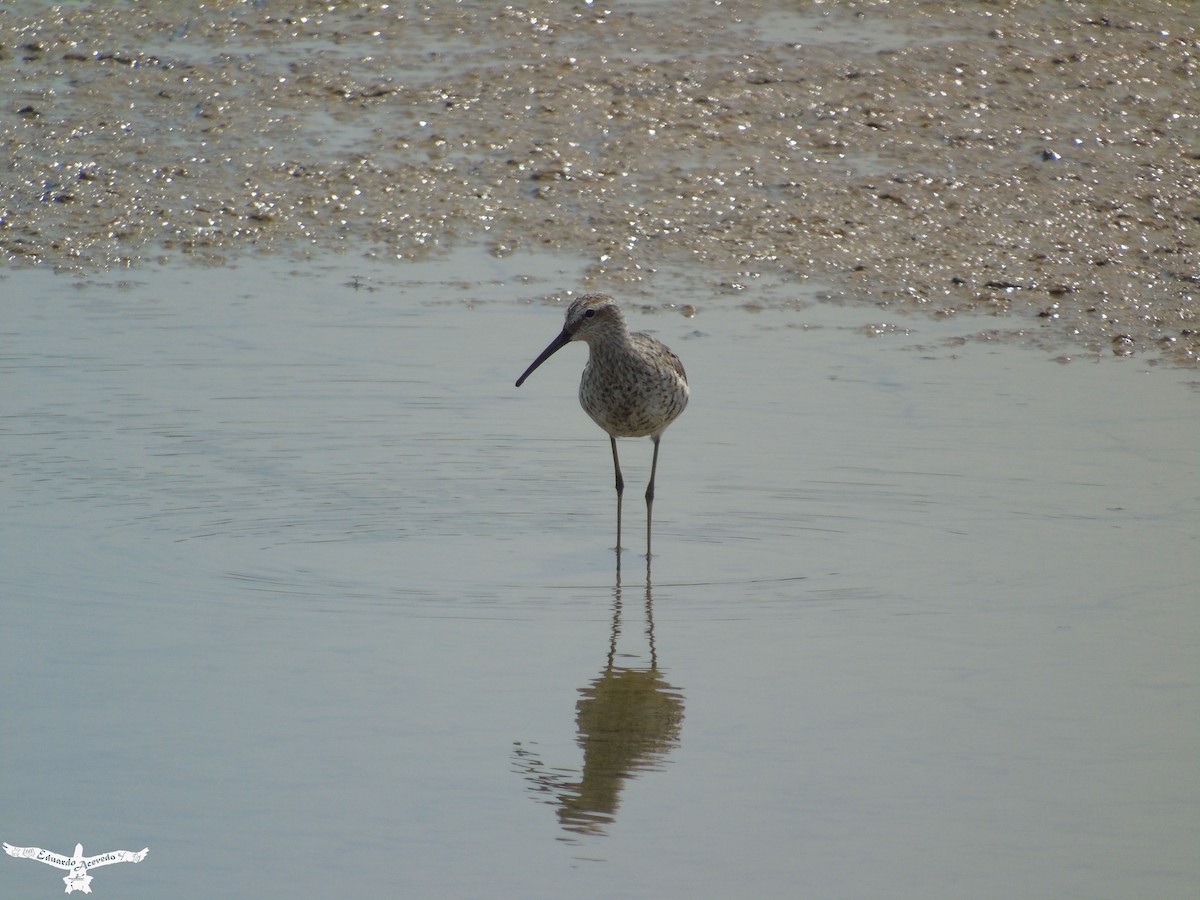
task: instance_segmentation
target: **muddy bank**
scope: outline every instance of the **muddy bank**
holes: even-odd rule
[[[0,11],[0,64],[7,90],[0,112],[0,252],[9,262],[85,269],[189,258],[220,264],[246,252],[338,249],[372,258],[412,258],[477,241],[497,256],[534,247],[585,255],[593,284],[652,293],[656,270],[686,271],[694,302],[786,303],[817,286],[825,297],[947,316],[980,309],[997,316],[989,337],[1039,342],[1057,355],[1135,355],[1194,365],[1200,352],[1200,117],[1198,37],[1192,4],[1134,0],[1113,11],[1073,2],[868,3],[692,2],[665,7],[652,3],[328,4],[283,0],[264,3],[24,4]]]

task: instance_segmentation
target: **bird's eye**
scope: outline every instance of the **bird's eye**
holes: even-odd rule
[[[586,318],[590,318],[594,317],[596,313],[596,309],[589,309],[585,311],[584,316]]]

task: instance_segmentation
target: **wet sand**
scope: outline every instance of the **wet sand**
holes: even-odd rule
[[[0,125],[5,154],[0,252],[11,263],[81,270],[191,260],[221,265],[249,252],[339,251],[372,259],[409,260],[480,242],[496,257],[541,248],[588,259],[586,282],[661,303],[783,305],[816,292],[826,300],[880,305],[883,315],[989,313],[995,326],[964,316],[961,337],[1036,343],[1059,358],[1125,356],[1195,366],[1199,350],[1200,120],[1193,4],[1135,0],[1108,12],[1073,2],[829,3],[738,2],[662,4],[354,4],[332,11],[322,4],[283,0],[267,4],[169,2],[126,6],[26,3],[0,11],[0,63],[8,83]],[[686,283],[686,296],[654,296],[656,271]]]

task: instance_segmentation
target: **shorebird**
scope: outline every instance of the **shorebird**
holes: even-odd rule
[[[570,341],[586,341],[590,355],[581,377],[578,397],[583,410],[610,436],[617,496],[617,552],[620,553],[621,505],[624,486],[616,443],[618,437],[651,437],[654,446],[650,478],[645,495],[647,507],[647,558],[650,554],[651,520],[659,446],[663,432],[685,409],[690,393],[684,368],[678,357],[663,343],[644,333],[629,333],[623,314],[613,298],[604,294],[587,294],[576,299],[567,309],[564,328],[516,381],[519,388],[534,370]]]

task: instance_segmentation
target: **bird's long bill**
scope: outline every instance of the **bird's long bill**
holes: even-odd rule
[[[520,387],[532,372],[551,356],[565,345],[570,342],[570,334],[564,329],[545,349],[533,362],[518,379],[515,386]]]

